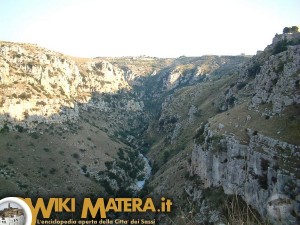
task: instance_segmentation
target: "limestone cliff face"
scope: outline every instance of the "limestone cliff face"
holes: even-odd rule
[[[299,134],[300,120],[299,113],[300,49],[299,34],[291,34],[287,38],[280,36],[268,47],[234,70],[227,71],[222,66],[212,72],[203,72],[200,77],[205,77],[204,81],[193,85],[192,78],[197,73],[195,69],[180,66],[164,72],[162,89],[170,91],[161,104],[161,110],[156,124],[148,129],[149,135],[155,142],[148,155],[156,172],[150,182],[151,187],[154,187],[153,196],[166,195],[175,196],[173,201],[180,202],[188,196],[197,207],[193,208],[200,218],[204,218],[209,222],[215,222],[223,220],[215,217],[219,213],[213,213],[217,208],[214,204],[215,199],[210,199],[209,191],[223,190],[227,194],[237,194],[258,211],[263,219],[269,218],[275,224],[299,224],[300,188],[300,138]],[[219,69],[225,70],[229,76],[224,76],[220,79],[216,79]],[[189,175],[183,174],[182,169],[183,160],[188,166]],[[187,207],[186,214],[190,212],[191,208]],[[203,210],[210,204],[210,210]],[[181,87],[183,83],[192,85]],[[198,223],[204,223],[206,220],[199,220]],[[186,76],[182,75],[185,68]],[[179,192],[183,190],[184,194]]]
[[[60,87],[64,95],[68,97],[75,94],[77,86],[83,81],[76,65],[73,61],[68,60],[62,55],[33,46],[21,45],[10,43],[2,43],[0,50],[1,56],[1,61],[5,63],[6,67],[6,72],[1,74],[1,83],[8,85],[25,82],[31,85],[40,85],[48,94],[54,94]]]
[[[260,52],[253,57],[239,69],[239,78],[236,83],[230,85],[226,92],[221,94],[219,98],[215,102],[221,111],[227,110],[245,101],[246,97],[251,99],[249,106],[256,109],[263,104],[271,104],[272,108],[265,113],[272,115],[280,113],[288,106],[298,104],[300,103],[300,84],[299,86],[300,78],[299,74],[300,68],[300,37],[299,32],[295,34],[291,34],[277,35],[273,40],[272,44],[266,47],[264,51]]]
[[[124,71],[119,68],[114,66],[110,63],[106,61],[102,61],[100,62],[89,62],[83,66],[87,74],[85,78],[85,84],[84,82],[83,86],[85,89],[85,91],[89,92],[93,91],[103,93],[113,93],[119,90],[124,89],[128,89],[129,87],[128,83],[125,80],[125,75]]]
[[[240,73],[236,83],[231,85],[221,96],[215,100],[215,104],[223,113],[209,119],[208,123],[198,129],[192,153],[189,171],[191,176],[198,175],[203,183],[199,190],[211,187],[222,187],[226,194],[236,194],[240,196],[249,204],[255,207],[263,217],[268,216],[274,224],[295,224],[299,222],[300,191],[300,173],[299,162],[300,158],[299,129],[295,130],[288,126],[295,124],[299,125],[299,114],[300,94],[299,89],[300,73],[300,56],[299,35],[292,34],[288,37],[276,37],[271,45],[254,57],[240,69]],[[294,132],[299,133],[293,137]],[[272,118],[272,122],[266,121]],[[282,124],[283,118],[287,118]]]
[[[81,62],[76,62],[71,58],[55,52],[33,45],[1,42],[0,51],[0,90],[1,94],[0,105],[0,127],[7,123],[12,124],[20,123],[27,127],[34,127],[38,122],[54,123],[61,123],[69,120],[73,121],[78,119],[78,103],[84,103],[93,104],[92,97],[94,93],[107,93],[114,94],[121,90],[129,90],[130,87],[125,79],[125,72],[119,68],[106,61],[96,61],[92,59]],[[133,99],[122,102],[130,112],[143,109],[143,103],[137,102]],[[107,110],[105,103],[101,103],[101,98],[95,106],[102,110]]]
[[[300,180],[296,178],[295,172],[299,174],[299,171],[292,172],[284,169],[282,164],[290,164],[290,168],[294,166],[291,159],[296,158],[300,156],[300,151],[299,146],[288,144],[254,132],[250,128],[247,132],[249,143],[242,143],[232,135],[219,135],[212,131],[207,124],[202,135],[203,142],[195,145],[192,152],[191,163],[189,169],[191,175],[196,175],[200,177],[203,183],[203,188],[222,186],[226,194],[236,194],[242,196],[247,203],[253,206],[259,211],[261,215],[269,215],[273,222],[283,221],[287,224],[296,224],[295,214],[298,210],[300,197],[299,190]]]
[[[232,57],[220,56],[222,57],[214,56],[204,56],[195,59],[187,57],[180,57],[174,61],[174,66],[164,73],[162,82],[163,84],[163,90],[168,91],[176,89],[180,86],[188,84],[189,85],[198,83],[200,81],[209,80],[211,75],[220,68],[220,71],[228,69],[227,74],[230,73],[229,71],[239,65],[244,62],[245,58],[237,56],[238,57]],[[227,69],[224,65],[228,65]]]
[[[271,103],[273,107],[272,108],[272,113],[279,113],[287,106],[300,103],[299,72],[300,68],[300,49],[299,45],[297,46],[288,46],[287,51],[282,52],[278,54],[270,56],[268,60],[262,65],[260,72],[256,77],[253,85],[255,88],[255,94],[252,98],[252,106],[255,107],[263,103]]]

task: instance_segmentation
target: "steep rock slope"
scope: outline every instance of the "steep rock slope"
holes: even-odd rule
[[[129,89],[129,86],[124,77],[124,71],[105,61],[99,62],[89,61],[85,60],[85,63],[77,63],[69,57],[33,45],[25,44],[18,44],[5,42],[1,42],[0,55],[1,109],[1,125],[3,126],[4,122],[24,121],[23,126],[34,126],[33,121],[54,122],[63,122],[70,120],[78,119],[78,103],[87,103],[91,98],[93,93],[116,93],[118,90]]]
[[[62,195],[91,195],[98,192],[105,192],[105,188],[98,181],[98,173],[106,170],[105,162],[114,161],[120,149],[126,149],[130,154],[134,149],[116,138],[117,134],[124,129],[134,129],[141,126],[141,121],[135,119],[143,112],[143,103],[137,100],[134,94],[129,94],[130,87],[125,80],[124,71],[106,61],[99,61],[91,59],[82,59],[74,58],[33,45],[1,42],[0,67],[0,103],[0,145],[2,160],[0,166],[1,196],[11,195],[15,196],[26,195],[33,196],[55,194]],[[56,185],[66,180],[62,185]]]
[[[141,139],[141,135],[146,128],[151,118],[159,112],[159,107],[149,113],[151,101],[159,101],[169,90],[166,85],[160,86],[163,80],[169,80],[174,75],[174,71],[180,72],[179,81],[173,79],[176,84],[186,85],[199,82],[191,77],[199,75],[195,67],[211,68],[204,71],[210,72],[222,66],[226,62],[233,62],[232,67],[243,61],[243,57],[209,57],[170,59],[161,59],[146,57],[131,58],[127,57],[122,58],[88,59],[71,57],[30,44],[0,42],[0,147],[3,161],[0,165],[1,190],[1,196],[12,195],[47,196],[54,193],[61,194],[89,195],[95,193],[119,194],[123,191],[129,193],[137,188],[133,185],[148,175],[143,172],[143,167],[147,167],[147,163],[143,164],[138,151],[145,152],[150,146]],[[69,180],[62,185],[49,185],[49,180],[53,183],[60,183]],[[183,79],[186,74],[189,79]],[[156,92],[158,86],[159,93]]]
[[[299,34],[286,34],[275,37],[272,44],[252,58],[239,69],[235,75],[211,84],[210,93],[206,94],[205,87],[209,86],[209,82],[197,85],[193,87],[180,89],[166,99],[159,119],[159,123],[150,130],[148,136],[155,143],[148,155],[157,170],[149,185],[153,191],[154,195],[165,194],[172,196],[183,205],[180,211],[187,216],[189,211],[194,212],[194,218],[198,223],[222,221],[222,210],[215,205],[216,198],[210,194],[219,195],[219,186],[227,194],[237,194],[258,211],[262,217],[270,219],[273,223],[294,224],[299,222],[299,195],[300,129],[299,85],[300,75]],[[186,197],[191,198],[191,205],[184,203]],[[163,139],[155,135],[155,131],[159,132]],[[188,176],[185,171],[186,164],[188,169]],[[215,207],[207,212],[207,208]]]

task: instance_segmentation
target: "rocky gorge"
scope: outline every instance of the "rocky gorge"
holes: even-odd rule
[[[1,196],[8,194],[31,195],[55,193],[70,193],[90,195],[99,192],[112,196],[131,195],[138,192],[143,196],[171,196],[177,206],[174,213],[159,217],[160,224],[182,224],[182,220],[190,219],[196,224],[219,224],[231,222],[222,208],[227,202],[215,207],[217,201],[221,202],[229,196],[238,195],[243,202],[257,212],[261,223],[286,224],[295,224],[299,222],[300,186],[300,112],[300,38],[299,33],[277,35],[266,49],[253,56],[224,56],[180,57],[176,59],[147,57],[95,58],[91,59],[71,57],[30,44],[0,42],[0,147],[3,161],[0,165],[0,181],[11,189],[0,188]],[[49,179],[58,182],[67,178],[69,183],[61,186],[49,187],[45,182]],[[24,164],[25,159],[32,160],[32,165]],[[41,188],[33,188],[37,182]],[[78,179],[85,184],[78,185]]]

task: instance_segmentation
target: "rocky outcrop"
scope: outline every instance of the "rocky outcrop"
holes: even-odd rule
[[[278,54],[270,56],[268,60],[264,64],[261,68],[260,73],[256,75],[254,83],[255,91],[256,94],[252,97],[251,106],[256,107],[261,104],[266,103],[272,103],[272,113],[279,113],[287,106],[300,103],[300,93],[299,89],[300,73],[300,46],[288,46],[287,51],[282,52]]]
[[[0,84],[3,86],[0,89],[1,94],[0,105],[0,128],[6,124],[11,124],[14,128],[14,124],[21,124],[26,127],[33,127],[40,122],[53,123],[61,123],[68,120],[73,121],[78,119],[78,103],[83,103],[93,105],[92,97],[94,93],[115,93],[120,90],[128,90],[129,86],[125,79],[124,71],[105,61],[93,61],[92,59],[83,63],[78,63],[71,59],[61,54],[44,49],[34,45],[1,42],[0,51]],[[123,103],[127,111],[140,111],[143,107],[143,103],[131,99]],[[101,103],[101,98],[95,106],[101,110],[106,110],[105,103]]]
[[[296,40],[294,39],[299,39],[300,37],[300,33],[286,33],[282,34],[279,34],[281,35],[276,34],[272,41],[272,44],[273,46],[281,42],[282,41],[286,40],[288,42]]]
[[[277,140],[248,128],[242,142],[235,129],[226,127],[221,123],[211,128],[209,122],[204,128],[199,128],[192,153],[191,162],[189,169],[190,175],[200,177],[202,185],[197,188],[201,190],[212,187],[221,187],[226,194],[235,194],[241,196],[247,203],[256,208],[263,218],[268,218],[275,224],[294,224],[299,223],[300,191],[300,179],[299,172],[300,146]],[[236,82],[230,85],[225,92],[220,94],[218,98],[214,101],[214,105],[221,111],[228,111],[227,115],[234,113],[232,109],[246,101],[249,110],[254,110],[266,118],[276,115],[280,117],[289,115],[284,109],[296,110],[300,102],[299,82],[300,78],[300,57],[299,34],[276,35],[272,44],[263,51],[257,54],[239,70],[239,75]],[[246,119],[247,123],[253,120],[249,114]],[[235,128],[239,127],[240,123],[236,122]],[[270,134],[277,132],[272,130]]]
[[[174,62],[176,66],[172,68],[166,72],[163,77],[163,89],[167,91],[173,90],[181,85],[189,85],[194,84],[200,81],[209,80],[211,75],[219,76],[220,75],[229,75],[233,69],[245,62],[246,58],[244,57],[232,57],[220,56],[222,57],[214,56],[205,56],[197,58],[181,57]]]
[[[295,176],[300,171],[293,171],[294,166],[291,158],[299,158],[300,152],[300,147],[276,140],[260,134],[249,129],[247,132],[249,139],[247,144],[241,143],[231,135],[219,135],[211,130],[207,124],[200,142],[195,145],[192,152],[191,163],[189,169],[191,176],[195,175],[200,177],[204,187],[198,187],[204,189],[210,187],[223,187],[225,194],[235,194],[239,195],[249,204],[253,206],[259,211],[262,216],[267,215],[275,224],[280,221],[284,224],[296,224],[296,215],[299,215],[300,197],[299,193],[300,179]]]
[[[288,106],[300,103],[300,49],[300,37],[299,32],[295,34],[288,34],[278,35],[273,39],[273,43],[257,54],[237,70],[239,75],[237,81],[231,84],[225,92],[220,94],[219,98],[215,102],[215,106],[221,111],[225,111],[245,101],[245,97],[250,98],[249,107],[256,109],[263,104],[271,104],[271,109],[266,114],[272,115],[280,113]]]

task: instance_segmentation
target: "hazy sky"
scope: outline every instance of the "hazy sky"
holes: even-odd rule
[[[0,40],[35,43],[47,48],[71,55],[87,57],[104,56],[132,56],[145,55],[161,57],[198,56],[206,54],[229,55],[236,55],[242,53],[255,54],[257,50],[262,50],[269,44],[276,33],[281,33],[284,26],[300,25],[300,0],[294,0],[150,0],[0,0]]]

